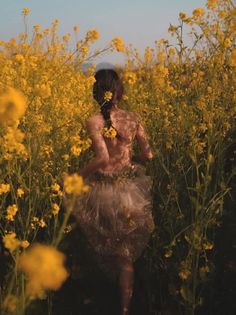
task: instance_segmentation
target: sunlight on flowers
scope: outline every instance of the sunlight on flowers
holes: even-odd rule
[[[8,88],[8,90],[0,95],[0,123],[5,123],[9,125],[11,124],[12,125],[24,115],[26,110],[26,99],[23,94],[19,91],[15,89],[11,88]]]
[[[18,263],[18,268],[26,274],[27,278],[26,289],[26,293],[29,298],[42,298],[45,294],[47,290],[58,290],[67,278],[68,274],[64,266],[65,258],[64,254],[63,254],[54,248],[53,247],[40,244],[35,244],[24,253],[20,255]]]

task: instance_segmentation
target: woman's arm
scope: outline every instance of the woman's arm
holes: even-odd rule
[[[106,144],[100,130],[99,125],[98,125],[96,120],[94,117],[90,117],[86,122],[86,127],[88,131],[90,137],[92,141],[92,148],[95,154],[95,158],[91,161],[80,171],[80,175],[84,178],[98,170],[100,168],[106,166],[109,162],[109,155]]]
[[[133,161],[136,162],[143,164],[144,164],[148,161],[150,161],[153,157],[152,149],[151,149],[146,132],[140,120],[138,120],[138,122],[136,134],[136,138],[140,147],[141,152],[140,154],[133,157]]]

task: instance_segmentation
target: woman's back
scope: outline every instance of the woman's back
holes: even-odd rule
[[[137,163],[132,164],[133,160],[143,163],[153,157],[144,128],[136,113],[119,109],[118,105],[122,98],[123,92],[123,85],[118,75],[114,70],[102,69],[95,74],[95,82],[93,88],[93,96],[100,106],[100,114],[93,115],[85,123],[90,136],[95,157],[80,171],[80,175],[85,179],[89,186],[89,192],[78,197],[72,210],[95,252],[98,263],[111,279],[119,281],[121,304],[121,315],[129,315],[129,305],[132,294],[133,282],[133,263],[141,254],[147,243],[154,228],[154,224],[152,216],[152,200],[151,196],[152,178],[146,174],[145,167]],[[103,131],[104,126],[112,126],[117,130],[116,138],[107,138]],[[141,154],[137,156],[132,157],[132,147],[134,138],[139,142]]]
[[[113,126],[116,130],[119,137],[111,138],[103,136],[102,131],[104,127],[104,119],[101,114],[97,114],[89,118],[86,123],[88,130],[93,142],[93,147],[96,155],[108,160],[106,164],[99,169],[99,172],[104,173],[115,173],[132,164],[133,143],[135,138],[136,138],[140,146],[142,157],[147,159],[152,158],[152,154],[145,131],[137,116],[134,112],[120,109],[117,107],[110,112],[110,118]]]

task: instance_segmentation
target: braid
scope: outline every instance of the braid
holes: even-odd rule
[[[110,116],[110,111],[113,105],[120,101],[122,97],[123,91],[123,86],[121,81],[118,75],[114,70],[110,69],[103,69],[96,72],[95,77],[96,80],[93,87],[93,95],[95,99],[99,104],[101,107],[100,111],[104,119],[105,123],[105,127],[109,128],[112,127],[115,129],[112,125],[112,122]],[[110,100],[105,100],[105,93],[107,92],[111,92],[112,96]],[[117,131],[116,137],[120,138],[119,137],[118,132]]]
[[[110,117],[110,109],[111,109],[113,104],[112,103],[111,101],[106,101],[101,107],[100,111],[104,119],[106,126],[107,127],[109,128],[112,125]]]

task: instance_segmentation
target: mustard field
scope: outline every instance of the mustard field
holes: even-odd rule
[[[190,16],[181,11],[178,25],[170,25],[168,30],[172,40],[160,39],[152,47],[147,47],[143,56],[131,45],[125,44],[121,37],[113,38],[103,50],[94,50],[93,45],[99,38],[99,32],[94,29],[88,31],[85,37],[81,39],[79,29],[76,25],[70,34],[58,36],[58,20],[53,21],[51,28],[44,29],[38,24],[27,32],[27,18],[30,13],[28,8],[22,9],[22,16],[26,31],[7,41],[0,41],[0,274],[0,301],[1,315],[37,314],[31,309],[41,301],[47,305],[48,314],[52,314],[51,307],[53,296],[71,276],[71,270],[67,265],[68,257],[62,245],[76,227],[71,217],[72,204],[65,209],[62,202],[64,193],[74,195],[73,199],[89,190],[80,174],[80,169],[92,158],[91,141],[85,128],[85,120],[94,113],[99,111],[99,107],[93,99],[92,90],[94,82],[95,58],[108,52],[118,52],[125,56],[125,64],[116,68],[124,83],[125,93],[119,107],[136,111],[141,118],[147,132],[155,157],[147,166],[147,172],[153,176],[153,212],[156,228],[143,257],[150,276],[148,305],[150,314],[201,314],[209,298],[209,291],[215,297],[212,285],[219,271],[217,264],[218,250],[215,238],[222,229],[222,218],[227,217],[230,223],[235,218],[236,194],[235,174],[236,142],[236,6],[232,0],[208,0],[205,8],[196,8]],[[203,314],[227,314],[218,312],[208,311]],[[74,48],[71,42],[76,38],[77,43]],[[186,33],[190,39],[185,43]]]

